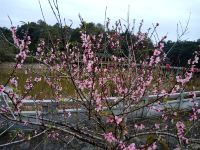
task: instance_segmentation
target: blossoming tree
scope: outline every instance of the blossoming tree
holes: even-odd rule
[[[38,45],[36,54],[31,54],[29,48],[31,40],[27,32],[23,39],[19,39],[16,34],[16,27],[11,27],[14,45],[19,51],[16,57],[16,63],[6,83],[0,83],[0,93],[7,95],[10,99],[5,103],[8,105],[1,105],[1,118],[3,118],[29,127],[36,126],[41,128],[34,128],[36,132],[32,135],[28,137],[24,134],[18,134],[19,138],[16,142],[21,142],[32,139],[42,134],[46,134],[48,138],[59,139],[69,136],[66,140],[70,140],[70,136],[97,147],[105,149],[121,149],[126,150],[166,148],[167,144],[179,148],[196,143],[200,143],[198,131],[199,123],[199,115],[200,111],[195,92],[190,93],[191,97],[189,101],[193,104],[191,111],[186,111],[178,107],[168,107],[167,103],[171,94],[183,91],[186,85],[191,79],[196,70],[195,65],[199,59],[197,50],[194,54],[194,57],[188,60],[188,67],[184,70],[182,74],[176,75],[172,73],[173,76],[169,78],[166,71],[170,69],[169,63],[166,67],[163,67],[166,56],[163,50],[165,37],[154,43],[154,48],[149,54],[142,57],[137,54],[142,54],[149,49],[148,42],[155,32],[158,24],[155,25],[153,31],[149,30],[145,33],[141,31],[142,23],[137,33],[127,29],[129,34],[122,36],[123,29],[120,20],[111,30],[107,29],[105,32],[98,35],[92,35],[81,30],[81,43],[75,45],[64,39],[62,35],[57,41],[51,41],[51,44],[47,44],[46,39],[41,39]],[[39,82],[45,82],[51,87],[54,97],[51,103],[62,103],[59,109],[63,110],[61,114],[55,108],[54,116],[45,115],[40,113],[42,104],[35,101],[34,109],[37,115],[33,116],[24,115],[23,111],[26,100],[31,98],[30,93]],[[16,71],[24,66],[24,62],[28,56],[35,59],[46,71],[37,73],[33,76],[29,75],[24,84],[24,92],[18,91],[18,79]],[[64,95],[65,88],[62,86],[72,86],[75,94],[69,95]],[[8,85],[16,90],[10,91],[4,89]],[[69,103],[75,105],[76,109],[71,110],[66,108],[72,108]],[[122,51],[126,48],[127,54]],[[154,94],[154,98],[148,96]],[[172,143],[168,143],[171,139]]]

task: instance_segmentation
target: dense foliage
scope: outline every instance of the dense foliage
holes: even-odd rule
[[[180,41],[176,42],[168,41],[165,43],[165,45],[164,49],[167,54],[167,56],[170,60],[170,63],[174,66],[186,66],[187,64],[188,59],[192,57],[192,55],[194,52],[194,51],[198,49],[200,44],[200,40],[196,40],[198,41]],[[200,64],[198,64],[198,67],[200,67]]]

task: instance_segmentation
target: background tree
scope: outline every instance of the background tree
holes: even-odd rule
[[[165,45],[164,49],[167,54],[167,57],[170,59],[171,65],[176,66],[186,66],[187,64],[188,59],[191,58],[191,57],[194,52],[195,51],[199,48],[199,44],[200,44],[198,41],[180,41],[176,42],[176,43],[171,41],[167,41],[165,44]],[[170,48],[173,46],[173,49]],[[175,46],[172,45],[176,44],[175,45]],[[199,63],[198,66],[199,68]]]

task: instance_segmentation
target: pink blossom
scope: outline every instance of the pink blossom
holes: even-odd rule
[[[41,81],[41,77],[35,77],[34,81],[37,82]]]
[[[24,51],[20,51],[20,53],[16,55],[17,60],[18,60],[22,61],[20,62],[23,63],[27,56],[26,52]]]
[[[155,62],[156,64],[160,62],[161,61],[160,57],[156,57]]]
[[[185,78],[181,78],[183,77],[179,75],[180,76],[176,76],[176,78],[177,82],[182,84],[182,85],[188,82],[189,82],[192,77],[193,74],[190,72],[186,72],[185,74]]]
[[[159,43],[159,48],[162,49],[164,48],[164,43],[162,42]]]
[[[11,79],[10,82],[13,86],[17,87],[18,85],[18,83],[16,79],[15,78],[15,77]]]
[[[153,56],[154,55],[155,56],[159,56],[161,52],[160,50],[155,49],[154,52]]]
[[[14,43],[18,48],[19,46],[19,40],[16,35],[16,27],[12,26],[11,28],[12,36]]]
[[[170,64],[167,64],[165,65],[166,69],[170,69],[171,65],[170,67]]]
[[[198,72],[198,68],[195,68],[193,64],[190,69],[191,72]]]
[[[101,85],[101,86],[105,84],[107,80],[105,79],[107,78],[104,78],[100,77],[99,80],[99,85]]]
[[[138,40],[139,42],[143,41],[146,37],[146,34],[144,33],[139,33],[138,36]]]
[[[5,91],[5,87],[2,85],[0,85],[0,93],[1,93]]]
[[[120,149],[124,149],[126,147],[124,143],[121,141],[119,143],[119,147]]]
[[[197,116],[197,114],[193,112],[193,114],[191,115],[189,120],[192,121],[194,121],[198,119]]]
[[[177,112],[174,112],[173,115],[176,116],[177,116]]]
[[[133,143],[131,144],[127,147],[122,150],[137,150],[135,144],[136,143]]]
[[[87,65],[86,69],[87,69],[88,72],[92,72],[93,68],[93,62],[90,61]]]
[[[121,118],[117,116],[115,116],[115,120],[117,124],[121,124],[119,123],[122,122],[122,118]]]
[[[139,130],[141,130],[145,128],[146,127],[142,124],[139,125],[135,124],[135,128]]]
[[[33,84],[31,83],[29,84],[24,86],[26,90],[30,90],[33,86]]]
[[[153,150],[157,149],[157,146],[155,141],[152,145],[147,148],[147,150]]]
[[[193,64],[197,64],[199,60],[199,58],[196,54],[194,60],[192,63]]]
[[[127,90],[129,89],[118,86],[118,93],[123,94],[125,94],[129,91]]]
[[[189,59],[187,63],[190,65],[191,63],[191,59]]]
[[[200,109],[196,109],[197,106],[198,108],[198,103],[196,104],[195,102],[194,105],[192,109],[192,111],[193,111],[191,116],[190,117],[190,121],[194,121],[198,119],[198,114],[200,113]]]
[[[114,61],[117,61],[117,57],[113,55],[112,58]]]
[[[57,85],[56,87],[55,85],[56,90],[58,91],[62,91],[62,86]]]
[[[19,112],[18,113],[22,110],[19,108],[23,105],[21,100],[17,99],[15,100],[14,101],[14,102],[16,106],[15,111]]]
[[[113,117],[109,116],[106,121],[108,123],[113,123],[114,121]]]
[[[98,113],[101,109],[102,111],[102,106],[103,105],[99,104],[95,106],[97,107],[95,109]]]
[[[179,121],[176,123],[177,130],[177,134],[179,138],[183,139],[184,137],[184,132],[185,126],[183,122]]]
[[[17,68],[20,69],[22,68],[22,65],[21,64],[17,64]]]
[[[115,140],[117,139],[113,136],[112,132],[107,133],[103,134],[105,140],[109,142],[110,143],[117,141]]]
[[[160,124],[157,124],[156,122],[155,127],[157,129],[161,128],[160,127]]]
[[[58,140],[59,133],[58,133],[54,131],[50,132],[52,133],[49,133],[47,137],[52,138],[56,140]]]
[[[6,106],[5,105],[1,105],[0,109],[0,113],[1,112],[5,113],[4,112],[6,113],[8,111]]]

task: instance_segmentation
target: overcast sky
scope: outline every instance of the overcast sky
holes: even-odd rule
[[[104,24],[104,16],[106,5],[107,7],[107,15],[113,22],[119,19],[127,19],[128,6],[130,6],[130,21],[136,18],[136,22],[138,25],[143,18],[144,22],[143,30],[145,31],[154,24],[158,22],[160,25],[158,31],[159,36],[161,37],[167,34],[169,40],[175,40],[177,36],[177,23],[180,22],[184,28],[189,17],[190,16],[189,28],[188,33],[181,39],[193,40],[200,39],[200,0],[58,0],[60,9],[61,17],[66,19],[67,23],[70,24],[69,20],[73,20],[73,27],[77,27],[80,23],[78,15],[80,13],[83,19],[88,22],[92,22]],[[42,19],[42,17],[39,5],[38,0],[0,0],[0,26],[10,27],[10,22],[7,16],[9,15],[14,25],[19,25],[22,23],[20,21],[28,22],[32,21],[36,22],[37,20]],[[41,0],[42,5],[47,23],[51,24],[55,24],[56,20],[51,10],[47,0]]]

